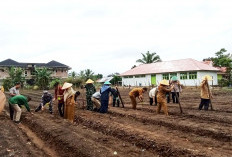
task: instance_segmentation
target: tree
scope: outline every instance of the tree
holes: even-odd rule
[[[226,54],[224,54],[228,51],[226,49],[222,48],[221,50],[215,53],[216,57],[211,57],[211,59],[213,62],[214,66],[221,67],[226,67],[227,71],[226,71],[228,79],[228,84],[231,84],[232,77],[231,79],[232,73],[231,75],[232,71],[232,60],[231,55],[230,53]]]
[[[25,77],[23,77],[23,73],[24,71],[20,68],[11,67],[10,69],[9,67],[8,75],[9,73],[9,77],[3,81],[3,85],[5,89],[8,89],[12,87],[12,85],[13,87],[15,83],[20,82],[21,84],[25,81]]]
[[[107,76],[112,77],[114,78],[110,81],[112,85],[118,85],[118,83],[122,81],[122,78],[118,75],[121,75],[119,73],[115,73]]]
[[[93,71],[89,69],[84,69],[86,70],[81,70],[79,74],[78,73],[78,77],[84,80],[85,81],[89,79],[94,79],[95,77],[94,72]]]
[[[43,68],[41,69],[35,69],[36,73],[35,74],[35,78],[36,84],[40,87],[38,88],[45,90],[43,89],[48,89],[51,78],[51,76],[52,72],[50,70],[49,72],[47,68]]]
[[[76,72],[74,71],[71,72],[71,77],[74,78],[76,77]]]
[[[148,50],[146,54],[141,53],[143,57],[142,59],[138,59],[136,62],[144,64],[155,63],[156,62],[160,62],[161,60],[159,55],[158,55],[154,52],[155,53],[150,53]]]

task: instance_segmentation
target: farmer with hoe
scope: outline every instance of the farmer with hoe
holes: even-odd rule
[[[53,113],[52,106],[52,102],[53,98],[51,94],[52,93],[47,92],[49,91],[44,91],[42,97],[40,105],[35,109],[35,112],[37,112],[41,110],[42,109],[43,110],[45,105],[48,104],[49,106],[49,111],[51,115]]]
[[[147,92],[147,88],[145,87],[142,88],[134,88],[134,89],[130,91],[129,95],[131,100],[133,110],[134,108],[135,110],[137,105],[136,98],[137,96],[141,103],[143,100],[143,93]]]
[[[172,79],[171,84],[175,87],[171,90],[173,103],[180,103],[178,102],[179,98],[179,93],[182,92],[182,87],[181,89],[180,83],[177,78],[178,77],[174,76],[171,78],[171,81]]]
[[[73,84],[65,82],[62,88],[62,90],[66,90],[64,92],[64,101],[65,105],[64,114],[64,118],[67,119],[71,122],[75,121],[74,120],[75,112],[75,93],[77,93],[73,90],[72,85]]]
[[[199,105],[199,110],[203,110],[202,109],[204,106],[204,110],[208,110],[209,105],[210,101],[210,100],[212,97],[212,96],[208,82],[208,81],[212,81],[213,80],[211,76],[207,75],[206,75],[202,77],[202,81],[200,86],[201,90],[201,101]]]
[[[117,106],[115,107],[119,107],[120,102],[119,98],[119,94],[117,90],[115,88],[111,88],[111,95],[113,98],[113,106],[114,108],[117,102]],[[117,88],[117,87],[116,86],[116,88]]]
[[[111,84],[109,81],[106,81],[103,85],[101,89],[100,90],[101,98],[100,96],[101,106],[99,112],[102,113],[107,113],[108,111],[109,98],[109,94],[111,91],[110,83]]]
[[[90,79],[88,79],[85,86],[83,87],[86,88],[86,96],[87,106],[87,110],[93,111],[93,102],[91,100],[92,95],[96,92],[95,86],[93,85],[94,81]]]
[[[16,82],[14,87],[10,88],[9,92],[10,90],[10,97],[13,97],[17,95],[20,95],[19,90],[21,86],[22,85],[18,82]],[[10,115],[11,120],[13,120],[14,110],[9,103],[9,107]]]
[[[162,107],[165,114],[166,115],[168,115],[168,112],[166,98],[166,93],[171,91],[174,87],[172,84],[170,89],[169,86],[169,81],[165,80],[162,80],[160,83],[159,87],[158,88],[157,102],[158,102],[157,112],[159,115],[161,108]]]
[[[14,122],[19,124],[20,122],[21,114],[22,112],[21,107],[24,105],[26,107],[27,111],[31,113],[32,114],[33,114],[30,110],[30,108],[28,104],[28,103],[31,99],[28,95],[27,97],[22,95],[17,95],[13,97],[12,96],[9,100],[9,103],[14,110],[13,120]]]
[[[57,82],[54,84],[55,90],[55,99],[54,97],[53,101],[58,100],[58,110],[61,117],[64,117],[64,94],[63,96],[64,90],[62,89],[62,85],[61,87],[59,82]]]

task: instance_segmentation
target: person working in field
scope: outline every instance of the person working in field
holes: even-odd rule
[[[18,82],[14,84],[16,85],[15,86],[11,88],[10,88],[9,92],[10,90],[10,97],[13,97],[17,95],[20,95],[19,90],[21,86],[22,85]],[[10,116],[11,120],[13,120],[14,110],[9,103],[9,108]]]
[[[86,88],[86,94],[87,108],[85,109],[92,111],[93,111],[93,102],[91,100],[92,95],[96,92],[95,86],[93,85],[94,81],[90,79],[88,79],[84,88]]]
[[[72,85],[73,84],[65,82],[62,88],[64,91],[65,89],[64,94],[64,101],[65,105],[64,114],[64,118],[70,120],[68,121],[72,122],[74,121],[75,111],[75,93],[77,93],[73,90]]]
[[[111,91],[110,83],[111,84],[109,81],[106,81],[103,85],[101,89],[100,90],[101,98],[100,96],[101,106],[99,110],[100,113],[107,113],[108,111],[109,98],[109,94]]]
[[[159,114],[162,107],[165,114],[166,115],[168,115],[167,103],[166,98],[166,93],[171,91],[172,90],[174,86],[172,84],[170,89],[169,87],[169,81],[165,80],[162,80],[160,83],[159,88],[158,86],[157,102],[158,102],[157,111],[158,115]]]
[[[141,103],[143,100],[143,95],[146,91],[147,93],[147,88],[145,87],[142,88],[134,88],[134,89],[130,91],[129,95],[131,100],[133,110],[134,108],[135,110],[137,105],[136,98],[137,96]]]
[[[201,89],[201,101],[199,105],[199,110],[203,110],[202,109],[204,106],[204,110],[208,110],[209,105],[210,101],[210,100],[212,97],[211,90],[210,92],[210,87],[208,83],[208,81],[212,81],[212,77],[208,75],[207,75],[203,77],[202,80],[200,87]]]
[[[157,97],[158,89],[159,88],[155,87],[153,88],[149,91],[149,94],[150,104],[152,107],[153,103],[156,107],[157,103]]]
[[[52,102],[53,98],[51,94],[52,93],[47,92],[49,91],[44,91],[42,96],[40,105],[35,109],[35,112],[37,112],[41,110],[42,109],[43,110],[45,105],[48,104],[49,106],[49,111],[51,115],[53,113],[52,106]]]
[[[54,84],[55,90],[55,99],[54,97],[53,101],[58,100],[58,110],[61,117],[64,117],[64,94],[63,96],[64,90],[62,89],[62,85],[61,87],[59,82],[57,82]]]
[[[26,107],[27,111],[31,113],[32,114],[33,114],[30,110],[30,108],[28,104],[28,103],[31,99],[28,95],[27,97],[22,95],[21,95],[17,95],[9,99],[9,103],[14,110],[13,121],[16,123],[20,123],[21,114],[22,112],[21,107],[24,105]]]
[[[113,106],[114,108],[117,102],[117,106],[115,107],[119,107],[120,102],[119,98],[119,94],[117,90],[115,88],[111,88],[111,95],[113,98]]]
[[[97,111],[98,112],[101,106],[101,104],[100,100],[101,96],[100,92],[96,92],[92,95],[91,100],[93,103],[94,108],[93,111]]]
[[[180,103],[178,102],[179,98],[179,93],[183,91],[182,90],[180,83],[177,78],[178,77],[174,76],[171,78],[171,81],[172,79],[171,84],[175,87],[171,90],[173,103]]]

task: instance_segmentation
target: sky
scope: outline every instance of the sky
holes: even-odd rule
[[[78,72],[85,69],[91,69],[95,74],[100,73],[106,75],[117,72],[122,73],[130,69],[133,65],[137,65],[136,60],[142,58],[141,53],[152,52],[156,52],[161,58],[164,61],[192,58],[200,61],[205,58],[212,57],[222,48],[226,49],[228,53],[232,53],[232,1],[230,0],[160,0],[73,0],[41,0],[37,1],[33,0],[2,0],[0,3],[0,61],[10,58],[19,62],[31,62],[46,63],[52,60],[55,60],[72,67],[72,71]]]

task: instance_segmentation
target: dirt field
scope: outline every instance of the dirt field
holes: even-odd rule
[[[178,104],[169,103],[168,106],[170,116],[158,115],[155,112],[156,106],[150,106],[148,100],[148,95],[145,96],[146,101],[138,105],[136,110],[131,109],[130,100],[128,96],[129,89],[120,89],[121,94],[125,104],[125,108],[109,107],[109,114],[100,114],[82,109],[82,103],[81,99],[76,107],[75,123],[72,124],[58,116],[56,104],[54,106],[55,112],[52,116],[47,110],[37,113],[32,116],[24,112],[22,116],[22,123],[19,125],[12,123],[9,119],[7,108],[0,116],[0,156],[50,156],[75,157],[79,156],[100,157],[160,157],[189,157],[197,156],[218,157],[228,157],[232,156],[232,91],[224,90],[214,89],[214,98],[212,102],[214,107],[215,111],[197,111],[200,100],[199,95],[199,89],[193,88],[188,88],[183,91],[180,98],[184,113],[180,114]],[[33,92],[27,91],[20,92],[32,96],[33,101],[29,103],[32,109],[35,109],[40,100],[42,91]]]

